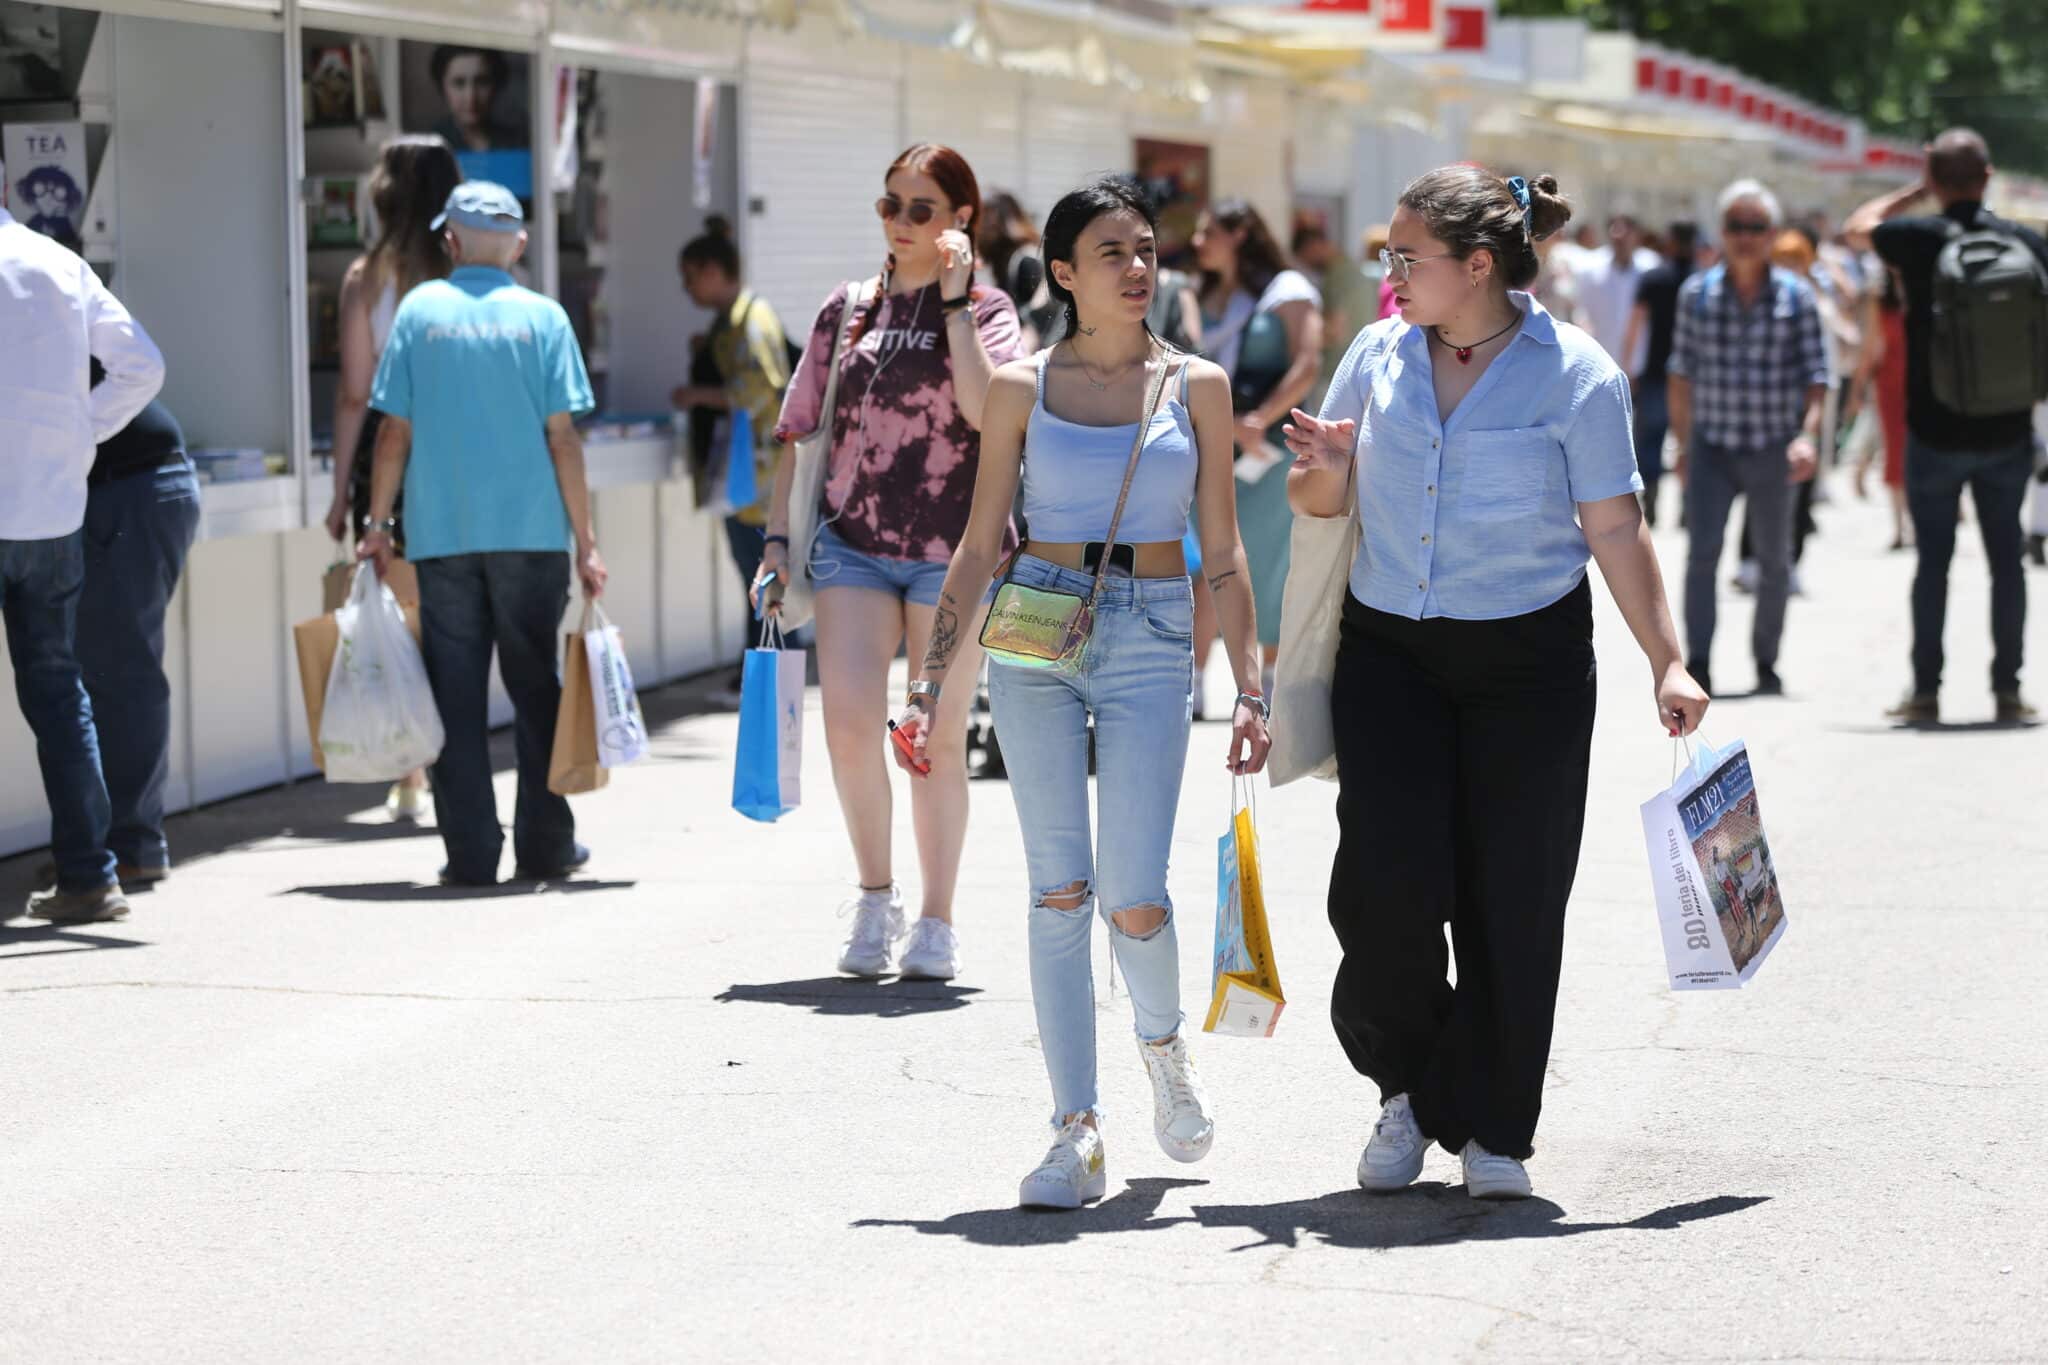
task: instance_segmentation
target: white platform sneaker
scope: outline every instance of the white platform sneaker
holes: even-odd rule
[[[1357,1182],[1365,1190],[1381,1193],[1394,1192],[1409,1186],[1420,1176],[1430,1140],[1423,1135],[1414,1117],[1408,1095],[1404,1092],[1386,1101],[1358,1164]]]
[[[904,911],[899,887],[892,886],[886,891],[867,892],[842,906],[840,914],[853,914],[854,923],[838,961],[838,971],[852,976],[869,979],[878,978],[890,972],[894,945],[905,934]]]
[[[1139,1049],[1153,1087],[1155,1106],[1155,1135],[1163,1151],[1176,1162],[1189,1163],[1201,1160],[1213,1145],[1214,1125],[1206,1111],[1206,1095],[1187,1049],[1184,1036],[1177,1035],[1167,1044],[1139,1042]]]
[[[1514,1158],[1491,1153],[1475,1140],[1468,1140],[1460,1155],[1467,1192],[1472,1198],[1491,1200],[1520,1199],[1530,1197],[1532,1190],[1530,1179],[1522,1162]]]
[[[932,917],[922,917],[912,925],[899,961],[898,979],[947,981],[958,975],[960,971],[957,934],[950,924]]]
[[[1040,1165],[1020,1183],[1019,1206],[1033,1208],[1076,1209],[1103,1197],[1106,1192],[1106,1163],[1104,1146],[1099,1131],[1077,1117],[1062,1127]]]

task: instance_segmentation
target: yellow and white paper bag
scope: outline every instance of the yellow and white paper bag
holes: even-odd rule
[[[1269,1038],[1286,1003],[1275,965],[1261,881],[1254,810],[1239,802],[1234,779],[1232,825],[1219,842],[1218,902],[1212,975],[1212,1002],[1203,1028],[1206,1032]]]

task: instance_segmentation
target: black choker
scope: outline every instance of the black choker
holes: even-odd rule
[[[1501,329],[1482,341],[1465,346],[1458,346],[1450,342],[1442,336],[1440,327],[1432,329],[1438,341],[1454,352],[1458,361],[1462,364],[1469,365],[1476,349],[1487,344],[1511,330],[1523,320],[1518,312],[1517,316]]]

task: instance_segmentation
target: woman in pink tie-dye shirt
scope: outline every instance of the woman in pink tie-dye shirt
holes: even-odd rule
[[[887,974],[907,924],[892,864],[892,792],[886,749],[889,670],[907,635],[911,659],[922,658],[931,642],[940,587],[968,519],[978,462],[982,410],[994,370],[1023,351],[1016,308],[1003,290],[973,287],[974,239],[982,200],[973,172],[957,151],[918,143],[891,163],[877,204],[888,257],[878,283],[848,282],[826,297],[785,399],[776,435],[789,441],[832,424],[821,532],[806,571],[814,585],[819,672],[834,776],[862,887],[838,968],[867,979]],[[973,688],[963,686],[941,699],[931,736],[929,779],[914,784],[911,797],[922,877],[922,909],[894,970],[904,978],[951,979],[959,969],[951,906],[966,834],[968,803],[965,737]],[[779,478],[761,575],[787,572],[790,477]],[[827,375],[844,310],[857,309],[839,367],[835,411],[822,412]],[[958,623],[961,669],[978,670],[980,613]]]

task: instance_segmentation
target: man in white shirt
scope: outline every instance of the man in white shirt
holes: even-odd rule
[[[35,736],[49,813],[57,889],[30,900],[29,914],[64,924],[123,918],[129,910],[117,884],[115,856],[106,849],[111,812],[89,702],[74,650],[77,608],[84,574],[83,532],[88,476],[98,444],[123,429],[161,389],[164,361],[154,344],[80,257],[0,212],[0,472],[0,602],[21,710]],[[101,362],[106,378],[96,388],[89,377],[93,358]]]
[[[1639,342],[1634,355],[1628,355],[1624,344],[1642,275],[1662,264],[1660,257],[1645,248],[1640,226],[1626,214],[1617,214],[1608,222],[1608,247],[1591,253],[1574,265],[1573,276],[1576,286],[1576,323],[1590,333],[1629,376],[1637,375],[1644,359],[1644,346]]]

